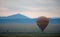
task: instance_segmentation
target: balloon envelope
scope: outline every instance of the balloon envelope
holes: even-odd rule
[[[42,31],[44,31],[45,27],[46,28],[48,24],[48,18],[47,18],[43,16],[39,17],[37,19],[37,24]]]

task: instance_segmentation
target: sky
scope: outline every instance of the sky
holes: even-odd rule
[[[0,15],[1,17],[10,16],[16,14],[21,14],[30,18],[36,18],[41,16],[45,16],[49,18],[53,18],[57,17],[60,18],[60,0],[0,0]]]

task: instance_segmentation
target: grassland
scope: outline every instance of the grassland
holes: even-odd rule
[[[60,37],[60,34],[0,34],[0,37]]]
[[[35,24],[18,24],[14,25],[16,24],[10,24],[12,25],[8,24],[6,25],[0,25],[0,32],[3,32],[3,33],[3,34],[0,33],[0,37],[60,37],[60,25],[56,24],[58,25],[48,25],[46,29],[45,28],[44,33],[41,33],[41,32],[41,31],[37,25]],[[28,34],[29,33],[26,34],[22,33],[24,34],[19,34],[21,33],[17,34],[13,34],[15,33],[7,34],[9,33],[5,34],[4,35],[4,32],[40,32],[40,33],[30,33]]]

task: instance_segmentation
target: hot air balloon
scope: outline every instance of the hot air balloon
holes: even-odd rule
[[[46,27],[47,27],[48,23],[49,22],[47,17],[43,16],[39,17],[37,19],[37,24],[42,31],[43,32]]]

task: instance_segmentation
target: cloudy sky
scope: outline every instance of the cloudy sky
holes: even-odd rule
[[[54,17],[52,18],[56,17],[60,17],[60,0],[0,0],[0,16],[4,17],[2,16],[8,16],[16,14],[21,14],[26,16],[30,18],[36,18],[40,16],[45,16],[51,18],[49,17]]]

